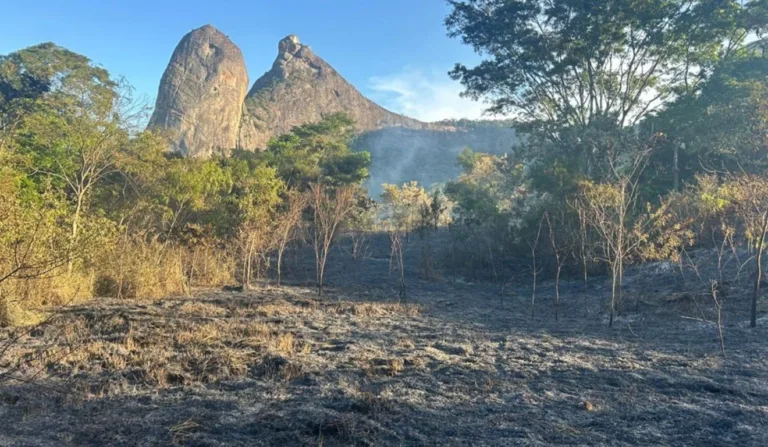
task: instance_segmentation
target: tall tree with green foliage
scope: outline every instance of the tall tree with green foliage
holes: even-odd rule
[[[369,152],[352,152],[347,145],[353,134],[353,121],[342,112],[326,116],[319,122],[297,126],[289,133],[273,139],[269,142],[266,153],[269,164],[277,168],[279,174],[285,181],[289,188],[303,191],[307,190],[310,183],[320,183],[332,186],[339,186],[359,183],[368,176],[368,170],[371,161]]]
[[[130,91],[111,79],[106,70],[96,67],[86,58],[51,44],[43,44],[23,50],[5,57],[0,61],[3,90],[4,118],[9,124],[5,125],[6,144],[18,164],[23,165],[30,179],[41,185],[50,185],[65,194],[70,203],[71,244],[77,244],[84,215],[96,185],[115,170],[116,155],[130,138],[124,123],[127,116],[122,108],[130,99]]]
[[[117,84],[104,69],[94,66],[88,58],[51,43],[45,43],[34,46],[0,57],[0,150],[8,149],[22,126],[24,118],[35,112],[47,114],[64,112],[63,108],[76,106],[94,108],[93,112],[97,115],[103,113],[103,106],[110,106],[115,97]]]
[[[736,172],[762,173],[768,170],[768,86],[768,58],[745,51],[722,63],[700,87],[689,94],[680,97],[645,123],[648,132],[662,132],[665,136],[651,164],[654,174],[654,182],[659,184],[659,189],[677,189],[685,182],[692,182],[697,173],[704,171],[726,174]],[[678,158],[678,163],[674,163],[673,157]],[[675,172],[673,166],[680,166]]]
[[[727,60],[740,50],[749,32],[762,31],[768,18],[765,1],[705,0],[610,0],[606,1],[540,0],[448,0],[453,9],[446,21],[449,35],[460,39],[484,58],[474,68],[458,63],[450,74],[465,86],[464,96],[490,101],[490,112],[512,114],[526,138],[516,153],[527,164],[536,188],[563,196],[575,191],[581,180],[604,181],[612,177],[609,161],[631,144],[624,143],[636,137],[623,129],[633,128],[669,101],[694,92],[722,60]],[[679,147],[673,146],[669,158],[672,163]]]
[[[514,112],[519,119],[555,136],[558,125],[586,125],[606,117],[620,126],[636,124],[651,110],[700,81],[712,63],[742,44],[748,30],[758,28],[760,15],[751,13],[763,3],[758,1],[684,0],[609,0],[605,1],[543,0],[448,0],[453,10],[446,20],[449,35],[460,39],[486,58],[474,68],[458,64],[450,74],[466,87],[466,95],[475,98],[484,97],[490,99],[492,112]]]
[[[225,199],[230,202],[232,215],[236,220],[237,239],[241,250],[242,268],[242,283],[245,288],[250,287],[254,271],[254,263],[257,257],[272,248],[275,215],[281,199],[280,195],[284,188],[284,184],[277,174],[277,170],[252,157],[246,158],[235,158],[229,161],[229,170],[233,183],[232,189]]]

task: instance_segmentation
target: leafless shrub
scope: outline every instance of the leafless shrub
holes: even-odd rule
[[[296,192],[289,193],[286,201],[284,210],[276,216],[275,227],[275,236],[276,240],[275,244],[277,253],[277,284],[281,285],[282,273],[283,255],[289,243],[296,239],[300,233],[302,220],[302,216],[307,204],[307,196]]]
[[[308,202],[312,210],[311,234],[315,256],[316,276],[316,283],[319,296],[323,294],[325,269],[329,253],[336,239],[339,228],[352,211],[356,203],[355,199],[357,190],[355,186],[346,186],[333,189],[321,184],[310,184]]]
[[[405,234],[397,229],[388,229],[388,233],[390,242],[390,259],[394,259],[396,268],[398,275],[398,286],[399,284],[398,294],[400,302],[406,298],[405,270],[404,259],[404,244]]]

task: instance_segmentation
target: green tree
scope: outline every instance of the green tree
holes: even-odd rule
[[[62,112],[62,108],[79,101],[81,106],[89,102],[98,107],[111,103],[115,95],[116,82],[110,78],[106,70],[93,66],[88,58],[51,43],[44,43],[0,57],[0,150],[8,149],[23,123],[23,119],[33,112],[42,111],[49,113]]]
[[[764,173],[768,167],[768,160],[765,155],[768,148],[766,134],[768,127],[768,59],[745,51],[722,63],[701,86],[689,94],[680,97],[646,123],[645,128],[650,132],[660,132],[664,134],[651,162],[654,182],[658,185],[657,190],[679,189],[683,182],[692,182],[697,174],[703,171],[727,173],[734,172]]]
[[[274,166],[290,188],[305,191],[310,183],[321,183],[332,186],[356,184],[368,177],[368,168],[370,164],[370,154],[366,152],[353,152],[347,147],[353,131],[353,121],[342,112],[326,116],[319,122],[297,126],[289,133],[273,139],[268,143],[266,155],[270,165]]]
[[[381,209],[384,215],[384,218],[388,225],[402,232],[407,236],[421,224],[420,216],[422,208],[429,206],[429,197],[426,191],[417,182],[413,181],[402,184],[400,186],[389,184],[383,184],[382,187],[384,191],[381,196]]]
[[[484,59],[473,68],[458,63],[450,75],[464,84],[466,97],[489,99],[491,113],[511,113],[517,118],[517,128],[526,136],[515,155],[526,163],[535,189],[554,193],[562,198],[577,190],[580,181],[611,181],[610,161],[621,151],[627,158],[637,136],[631,130],[651,113],[675,98],[695,91],[721,60],[727,60],[738,52],[749,32],[762,30],[767,18],[764,0],[742,2],[713,0],[610,0],[606,1],[542,0],[448,0],[453,10],[445,21],[449,34],[474,48]]]
[[[25,313],[26,301],[22,283],[35,281],[49,274],[79,255],[71,249],[68,234],[57,225],[66,208],[61,205],[59,197],[49,189],[39,194],[25,186],[26,180],[23,174],[0,164],[0,327],[36,323],[33,314]]]
[[[241,253],[242,265],[242,285],[249,289],[254,271],[254,262],[258,256],[263,256],[277,242],[273,236],[277,208],[281,200],[280,194],[284,187],[283,181],[278,177],[276,169],[262,164],[252,164],[242,160],[233,160],[229,170],[232,174],[233,187],[227,198],[237,220],[237,237]]]
[[[446,20],[449,36],[458,37],[486,58],[473,68],[458,63],[450,75],[466,86],[465,95],[475,98],[486,97],[491,101],[490,112],[513,112],[534,128],[556,138],[558,129],[566,125],[587,125],[598,119],[608,119],[620,126],[636,124],[651,110],[681,91],[688,90],[700,80],[714,61],[741,45],[747,32],[760,26],[762,14],[751,12],[762,3],[712,0],[611,0],[605,1],[543,0],[448,0],[453,10]]]
[[[114,172],[116,155],[130,138],[125,126],[128,116],[124,105],[131,103],[130,88],[111,79],[106,71],[92,65],[87,58],[51,44],[43,44],[12,54],[0,60],[4,89],[6,115],[11,123],[4,132],[8,148],[12,148],[12,157],[41,188],[51,185],[66,195],[70,205],[69,219],[72,244],[77,244],[84,217],[97,184]],[[7,93],[15,89],[17,94]]]
[[[463,168],[463,172],[457,180],[446,184],[445,195],[455,203],[454,212],[465,225],[480,225],[498,221],[503,214],[512,211],[517,189],[522,186],[523,176],[523,165],[515,164],[510,157],[501,157],[465,149],[458,157],[458,163]]]

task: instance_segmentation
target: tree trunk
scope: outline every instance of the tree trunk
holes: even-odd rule
[[[75,211],[73,217],[72,224],[70,248],[70,252],[74,251],[76,243],[76,239],[79,231],[79,221],[84,199],[83,194],[78,194]],[[70,258],[67,264],[67,269],[68,275],[71,275],[73,271],[73,260],[70,253]]]
[[[404,262],[402,250],[402,246],[399,249],[399,256],[400,290],[399,296],[401,301],[406,299],[406,290],[404,274]]]
[[[317,276],[318,295],[322,297],[324,290],[324,271],[327,259],[327,254],[329,247],[324,244],[320,255],[318,267]]]
[[[559,287],[560,276],[561,272],[562,264],[559,258],[557,260],[557,267],[555,285],[555,318],[557,322],[559,318],[559,306],[560,302]]]
[[[535,318],[535,299],[536,293],[537,277],[537,273],[535,263],[534,261],[533,280],[532,290],[531,305],[531,320],[533,321]]]
[[[244,290],[247,290],[251,288],[252,264],[253,241],[248,237],[246,248],[246,253],[244,261],[243,286]]]
[[[323,292],[324,284],[323,285],[324,277],[324,262],[320,267],[320,269],[318,273],[318,281],[317,279],[318,285],[318,294],[319,296],[323,296]]]
[[[615,259],[612,266],[612,287],[611,291],[610,314],[609,327],[613,327],[612,326],[614,320],[616,301],[616,291],[618,271],[617,268],[617,262]]]
[[[679,173],[680,173],[678,161],[679,155],[679,146],[675,144],[674,148],[673,163],[673,188],[674,192],[679,190]]]
[[[5,297],[2,292],[2,289],[0,289],[0,327],[11,326],[10,316],[10,312],[9,305]]]
[[[762,255],[765,249],[765,237],[768,230],[768,210],[762,215],[762,223],[761,234],[758,242],[756,260],[756,270],[754,288],[751,306],[750,327],[756,327],[757,319],[757,304],[760,294],[760,289],[762,278]]]
[[[617,306],[617,310],[621,308],[624,299],[623,294],[623,252],[621,256],[618,261],[619,262],[618,269],[618,293]]]
[[[281,284],[281,268],[282,264],[283,252],[285,247],[281,246],[278,251],[277,268],[277,285],[280,286]]]

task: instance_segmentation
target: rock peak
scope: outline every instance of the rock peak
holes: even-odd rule
[[[189,34],[194,35],[202,34],[211,35],[225,35],[214,26],[210,24],[206,24],[198,28],[192,30]]]
[[[205,25],[185,35],[175,49],[161,81],[154,111],[149,123],[149,128],[163,131],[168,136],[172,150],[191,156],[207,157],[215,153],[227,151],[236,147],[242,111],[242,104],[248,88],[248,77],[242,52],[228,37],[211,25]]]
[[[278,46],[278,50],[280,54],[287,53],[295,54],[302,46],[299,39],[295,34],[291,34],[280,40]]]
[[[366,98],[325,61],[311,51],[309,46],[301,43],[296,35],[289,35],[279,41],[279,53],[271,69],[256,81],[247,96],[239,133],[239,147],[249,149],[263,149],[271,138],[288,132],[295,126],[320,121],[327,113],[346,112],[355,122],[357,131],[362,132],[388,127],[403,127],[417,129],[429,128],[427,124],[386,110]]]

